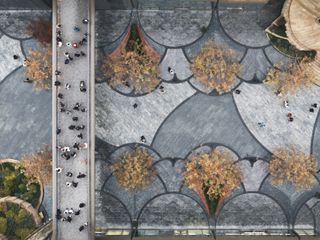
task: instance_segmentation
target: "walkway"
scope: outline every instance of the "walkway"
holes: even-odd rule
[[[53,89],[53,103],[56,107],[53,111],[53,127],[54,135],[53,139],[54,163],[54,167],[61,167],[62,171],[54,176],[54,204],[62,213],[61,217],[68,217],[63,213],[66,208],[78,211],[80,203],[85,203],[85,207],[81,208],[80,215],[71,214],[72,220],[71,222],[54,219],[53,238],[61,240],[74,239],[80,240],[85,239],[90,239],[90,235],[89,228],[84,226],[84,230],[79,231],[79,227],[84,225],[88,222],[90,217],[89,172],[89,158],[90,154],[89,147],[78,150],[72,146],[76,143],[82,144],[87,142],[90,147],[89,135],[90,131],[89,119],[90,113],[89,85],[90,73],[90,53],[89,48],[91,39],[89,30],[90,24],[83,24],[82,20],[86,18],[90,19],[90,1],[86,0],[59,0],[53,10],[56,15],[53,20],[54,25],[59,23],[63,26],[59,29],[62,33],[61,37],[63,42],[63,47],[57,47],[55,42],[53,51],[57,53],[53,65],[62,73],[55,79],[61,82],[61,86]],[[55,147],[58,146],[69,146],[71,151],[68,153],[76,152],[76,156],[72,157],[68,160],[62,157],[62,152]],[[67,42],[78,42],[83,39],[85,33],[89,33],[88,42],[78,48],[68,47]],[[81,130],[69,130],[70,125],[80,126],[84,124],[85,128]],[[73,59],[69,64],[65,64],[66,57],[64,52],[68,52]],[[85,93],[80,91],[80,81],[84,81],[87,89]],[[76,186],[67,186],[65,182],[71,182],[73,181],[79,184]],[[77,178],[79,172],[86,174],[85,178]],[[76,103],[80,103],[80,110],[73,109]],[[86,55],[77,57],[73,54],[79,53],[82,52]],[[72,178],[66,176],[66,172],[73,172]],[[71,113],[61,112],[61,108],[72,111]],[[55,134],[57,128],[61,128],[61,133],[57,135]],[[56,98],[59,93],[63,94],[63,99]],[[83,140],[76,136],[83,133]],[[80,31],[74,31],[75,26],[79,27]],[[71,84],[70,89],[66,89],[66,84]],[[78,117],[78,121],[74,121],[72,117]],[[57,209],[52,212],[56,215]],[[66,105],[61,106],[61,102]]]

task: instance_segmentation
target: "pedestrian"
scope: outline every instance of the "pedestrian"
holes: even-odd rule
[[[69,115],[72,113],[70,110],[66,110],[66,114]]]
[[[72,185],[72,183],[70,182],[66,182],[66,186],[69,187],[73,186]]]
[[[76,156],[76,152],[73,152],[69,155],[71,155],[71,157],[75,158]]]
[[[63,99],[63,95],[64,94],[60,93],[56,96],[60,99]]]
[[[314,112],[314,108],[309,108],[309,112]]]
[[[67,42],[66,45],[66,46],[71,47],[72,47],[72,43],[71,42]]]
[[[66,160],[69,160],[70,159],[70,155],[66,153],[65,156]]]
[[[65,219],[67,218],[63,217],[61,218],[61,222],[63,222],[67,220]]]
[[[61,129],[59,128],[57,128],[56,132],[58,136],[61,132]]]
[[[161,84],[159,88],[161,93],[164,93],[165,92],[163,84],[162,86]]]
[[[78,121],[78,117],[72,117],[73,122],[74,121]]]
[[[140,139],[140,140],[142,143],[146,143],[146,139],[145,136],[141,136]]]
[[[61,28],[63,26],[59,23],[57,23],[56,26],[56,28]]]
[[[88,222],[85,222],[84,225],[86,228],[88,226]]]
[[[20,57],[17,55],[13,55],[13,59],[16,60]]]
[[[288,108],[289,107],[289,103],[288,100],[285,100],[283,103],[285,108]]]
[[[72,173],[68,171],[66,174],[67,177],[72,177],[74,175]]]
[[[72,87],[71,86],[68,82],[65,86],[65,89],[68,90]]]
[[[138,104],[136,103],[135,104],[134,102],[133,107],[135,110],[138,106]]]
[[[55,70],[55,75],[57,76],[61,74],[61,71]]]
[[[61,173],[62,172],[62,168],[61,167],[57,167],[56,170],[57,173]]]
[[[59,102],[59,103],[62,108],[66,106],[65,105],[63,102]]]
[[[67,58],[69,58],[70,55],[69,52],[64,52],[64,56]]]
[[[175,73],[175,71],[170,67],[168,67],[168,72],[172,75],[176,74]]]
[[[67,216],[66,220],[71,223],[72,219],[72,217],[71,216]]]
[[[79,210],[75,211],[75,215],[80,215],[80,208]]]
[[[289,119],[289,122],[293,122],[294,118],[293,120],[293,117],[289,117],[288,121]]]
[[[82,51],[80,51],[81,56],[85,56],[86,54]]]
[[[76,126],[74,125],[70,125],[69,128],[70,130],[74,130]]]
[[[62,47],[63,44],[62,41],[57,41],[57,43],[58,47]]]
[[[81,112],[86,112],[88,110],[84,107],[82,107],[81,110]]]
[[[70,208],[68,212],[69,215],[72,215],[74,212],[73,208]]]
[[[84,203],[80,203],[79,206],[79,208],[82,208],[86,206],[86,204]]]
[[[29,82],[30,83],[31,82],[29,78],[24,79],[26,80],[22,80],[25,82]]]
[[[89,20],[86,18],[85,18],[82,20],[83,24],[88,24]]]
[[[73,108],[73,110],[75,110],[79,111],[80,105],[81,107],[80,103],[77,102]]]
[[[55,81],[54,84],[56,86],[60,86],[61,84],[61,82],[59,81]]]
[[[236,94],[240,94],[241,92],[241,90],[237,89],[235,91]]]
[[[80,32],[80,28],[78,26],[74,26],[73,30],[76,32]]]
[[[73,148],[76,148],[74,149],[80,150],[79,145],[79,143],[74,143]]]
[[[58,37],[61,37],[62,33],[61,30],[57,30],[56,33]]]
[[[315,103],[311,105],[313,106],[311,107],[317,108],[317,103]]]
[[[72,185],[75,189],[78,185],[78,182],[76,182],[72,181]]]
[[[64,214],[67,215],[69,211],[69,208],[67,208],[64,210]]]
[[[27,67],[30,63],[31,62],[27,59],[24,59],[23,62],[23,67]]]
[[[65,112],[66,111],[65,108],[61,108],[60,111],[61,112]]]
[[[84,230],[84,226],[82,224],[79,228],[79,230],[80,232]]]
[[[79,172],[78,176],[76,177],[80,179],[81,178],[85,178],[86,176],[86,174]]]
[[[74,42],[73,44],[72,42],[72,47],[74,48],[78,48],[79,44],[78,46],[78,43]]]
[[[80,54],[78,53],[73,54],[76,56],[74,57],[80,57]]]
[[[83,139],[83,134],[81,133],[77,135],[78,138]]]
[[[80,148],[83,149],[87,149],[88,147],[88,143],[82,143],[84,144],[80,144]]]
[[[265,127],[265,123],[263,122],[258,122],[258,126],[261,128]]]
[[[70,60],[69,59],[65,59],[65,63],[64,61],[65,64],[69,64]]]

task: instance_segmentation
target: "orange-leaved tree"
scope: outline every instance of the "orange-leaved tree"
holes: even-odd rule
[[[314,82],[316,77],[313,71],[310,67],[309,64],[311,60],[306,57],[299,61],[295,60],[294,62],[287,64],[277,64],[270,68],[267,73],[264,83],[271,86],[275,88],[277,92],[282,93],[294,93],[298,90],[304,87],[308,87],[312,86]]]
[[[200,187],[206,197],[207,201],[216,201],[228,195],[234,189],[240,186],[241,182],[241,172],[239,167],[235,165],[232,156],[229,152],[218,150],[220,149],[215,149],[208,153],[194,154],[188,159],[185,167],[185,171],[184,176],[186,185],[190,188],[198,192]],[[210,202],[208,202],[209,208],[211,214],[214,214],[217,206],[215,203],[211,209]]]
[[[286,183],[293,184],[298,192],[306,188],[310,188],[316,184],[315,176],[317,169],[317,165],[315,157],[311,155],[305,153],[298,150],[294,147],[289,148],[278,148],[273,151],[272,159],[269,165],[269,170],[273,184],[277,185],[281,185]]]
[[[135,191],[147,187],[151,182],[155,174],[155,170],[153,167],[153,161],[154,157],[147,151],[149,150],[139,147],[134,147],[136,148],[130,151],[127,151],[120,156],[117,162],[112,165],[111,168],[114,172],[114,174],[120,186],[127,190],[131,191]]]
[[[26,73],[26,77],[33,81],[34,87],[38,89],[48,89],[51,87],[52,67],[52,51],[50,47],[47,47],[42,50],[36,50],[30,49],[27,58]]]
[[[192,71],[196,80],[200,82],[205,88],[205,92],[209,93],[214,90],[215,90],[220,94],[231,90],[234,86],[236,82],[236,77],[240,70],[240,65],[236,59],[235,53],[233,50],[224,48],[224,47],[217,44],[211,40],[201,49],[199,54],[193,58],[191,66]]]

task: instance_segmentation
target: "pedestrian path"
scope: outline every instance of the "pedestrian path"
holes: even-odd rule
[[[90,57],[89,44],[90,34],[89,29],[90,23],[82,20],[86,19],[90,22],[89,13],[89,0],[58,0],[54,8],[56,15],[54,19],[55,29],[57,33],[54,37],[57,43],[62,42],[61,46],[54,46],[53,50],[56,54],[53,63],[57,70],[55,80],[55,85],[53,91],[55,108],[53,118],[53,127],[56,134],[53,139],[54,153],[54,167],[56,170],[54,180],[54,222],[53,233],[54,239],[64,240],[75,239],[79,240],[86,239],[90,239],[90,233],[87,224],[89,222],[90,210],[89,180],[90,132],[89,117],[90,109],[89,87],[90,71],[89,65]]]

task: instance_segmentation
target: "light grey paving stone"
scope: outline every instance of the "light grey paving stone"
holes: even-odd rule
[[[20,43],[19,41],[8,37],[4,35],[0,38],[0,53],[1,51],[0,58],[0,84],[13,70],[22,65],[23,61],[24,58],[21,50]],[[15,54],[21,57],[20,58],[16,60],[12,59],[14,54]]]
[[[38,91],[33,88],[32,84],[23,82],[25,78],[24,69],[20,68],[11,73],[9,77],[0,85],[0,143],[0,159],[9,158],[20,159],[23,155],[35,152],[40,149],[43,144],[51,144],[51,92],[44,90]]]
[[[169,73],[168,69],[169,67],[173,69],[176,75],[179,80],[184,80],[190,77],[191,77],[192,73],[190,68],[190,64],[186,58],[182,50],[183,49],[168,49],[165,56],[162,61],[160,65],[160,76],[163,80],[167,80],[168,81],[173,79],[174,75]]]
[[[211,10],[204,11],[192,10],[192,5],[190,5],[189,8],[170,10],[157,11],[143,10],[139,11],[139,17],[141,25],[146,33],[155,41],[163,45],[174,47],[182,46],[191,43],[196,40],[202,36],[201,27],[208,27],[211,17]],[[139,2],[142,9],[143,7],[143,3]],[[210,5],[209,1],[207,4]]]
[[[265,77],[268,69],[272,66],[270,64],[267,60],[264,54],[262,49],[249,49],[245,57],[241,63],[241,70],[239,74],[239,76],[243,79],[248,81],[252,80],[255,76],[260,80],[264,80]]]
[[[1,11],[0,14],[0,27],[3,32],[9,36],[20,39],[30,38],[31,34],[27,31],[27,28],[31,22],[37,19],[41,19],[50,20],[51,12],[52,11],[46,10],[9,10],[5,11]]]
[[[270,61],[274,64],[284,64],[288,63],[292,61],[292,59],[291,59],[286,56],[282,54],[272,46],[270,46],[264,49],[264,50]]]
[[[246,191],[258,191],[261,184],[261,183],[268,173],[268,163],[264,161],[260,160],[256,161],[252,167],[250,163],[250,162],[246,160],[241,161],[236,164],[240,167],[242,175],[242,182],[244,185]]]
[[[98,84],[96,86],[96,133],[99,138],[111,144],[118,146],[126,143],[139,142],[142,135],[146,138],[147,144],[150,144],[158,128],[171,111],[177,107],[182,102],[196,92],[185,82],[180,84],[162,84],[166,91],[162,93],[158,90],[144,96],[138,97],[128,97],[121,95],[110,88],[106,83]],[[137,103],[138,107],[134,110],[133,105]]]
[[[190,198],[183,195],[179,194],[170,193],[157,197],[150,202],[148,204],[143,210],[139,219],[138,229],[176,229],[201,228],[208,229],[208,222],[204,210],[194,201]]]
[[[164,157],[176,157],[183,158],[195,147],[205,143],[211,142],[228,146],[235,151],[242,157],[248,156],[255,156],[262,157],[269,153],[253,138],[243,124],[233,103],[232,96],[229,94],[217,97],[198,94],[188,100],[171,114],[162,125],[154,139],[152,146]]]
[[[282,98],[276,96],[272,88],[264,84],[254,84],[242,83],[238,88],[241,92],[241,94],[234,94],[235,102],[242,118],[248,128],[254,135],[265,147],[271,151],[279,147],[286,147],[295,146],[302,151],[307,153],[310,152],[311,141],[313,128],[318,110],[316,108],[314,113],[309,113],[310,104],[317,103],[320,92],[320,88],[316,86],[310,88],[302,89],[294,95],[289,95]],[[294,118],[294,122],[289,122],[287,116],[288,112],[292,113]],[[284,99],[289,101],[289,107],[285,108],[283,104]],[[261,128],[259,127],[258,122],[264,122],[266,126]]]
[[[255,229],[253,230],[257,231],[265,229],[280,228],[287,229],[287,222],[286,217],[280,206],[277,203],[267,196],[255,193],[249,193],[238,196],[227,203],[222,209],[219,214],[217,222],[217,231],[222,228],[231,229],[250,230]]]

